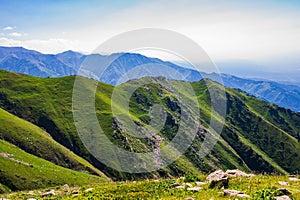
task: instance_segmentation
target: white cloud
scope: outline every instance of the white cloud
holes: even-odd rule
[[[6,27],[5,27],[1,30],[6,31],[13,30],[14,28],[15,27],[8,26]]]
[[[99,18],[91,19],[84,24],[81,29],[75,28],[69,31],[72,38],[78,39],[82,45],[90,44],[91,50],[94,44],[99,45],[105,40],[117,34],[135,29],[152,27],[172,30],[185,35],[193,40],[203,47],[211,58],[215,61],[233,60],[240,59],[258,61],[280,57],[300,52],[300,18],[298,13],[292,8],[282,6],[278,7],[274,6],[261,4],[253,5],[249,3],[241,4],[233,4],[222,1],[216,3],[189,1],[176,1],[173,3],[154,1],[138,4],[125,10],[113,13],[103,21],[99,22]]]
[[[17,32],[13,32],[7,35],[10,35],[8,36],[16,37],[20,37],[24,35],[24,34]]]
[[[60,38],[43,39],[25,40],[18,40],[4,37],[0,37],[0,46],[21,46],[25,48],[38,51],[44,53],[59,53],[68,50],[77,50],[79,51],[78,45],[78,41],[72,41]]]

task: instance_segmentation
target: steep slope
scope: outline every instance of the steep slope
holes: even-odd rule
[[[29,153],[49,161],[57,165],[74,170],[79,171],[83,171],[104,177],[104,174],[95,168],[89,163],[83,159],[76,155],[66,148],[52,139],[50,135],[38,127],[7,112],[0,108],[0,119],[1,123],[0,132],[0,139],[5,140],[17,146],[21,149]]]
[[[208,80],[203,80],[191,84],[199,100],[202,127],[198,129],[195,139],[192,144],[182,157],[171,165],[159,171],[146,174],[130,174],[119,172],[105,166],[94,158],[83,145],[75,129],[72,112],[72,92],[74,81],[74,77],[57,78],[53,79],[49,78],[44,79],[0,71],[0,107],[14,114],[43,128],[57,141],[89,161],[96,167],[112,178],[121,179],[161,176],[177,176],[185,174],[197,174],[201,172],[208,172],[218,168],[238,168],[249,171],[268,172],[294,173],[300,170],[300,146],[295,136],[299,131],[299,114],[280,108],[280,117],[286,121],[284,127],[277,121],[275,116],[269,118],[265,116],[273,106],[235,90],[227,89],[227,117],[225,126],[220,139],[210,154],[203,158],[199,158],[199,151],[205,137],[211,134],[207,129],[211,117],[218,119],[218,115],[212,114],[210,107],[210,95],[207,87],[213,87],[217,91],[221,88],[219,84]],[[142,134],[150,134],[144,128],[150,121],[149,115],[153,105],[160,104],[166,112],[166,123],[157,134],[163,139],[162,146],[171,141],[178,129],[180,121],[180,116],[183,111],[197,112],[188,108],[181,108],[171,89],[160,83],[169,81],[163,78],[155,78],[153,83],[138,88],[132,95],[130,99],[130,117],[140,128]],[[116,145],[129,151],[138,152],[147,152],[156,149],[155,142],[135,137],[131,135],[128,129],[124,128],[112,114],[111,95],[115,89],[126,91],[148,79],[134,80],[116,87],[82,78],[98,85],[95,97],[96,112],[101,126],[108,138]],[[118,113],[128,115],[123,110],[123,106],[117,104]],[[260,106],[267,108],[262,112],[256,108]],[[180,86],[181,82],[171,80],[171,82]],[[181,91],[182,95],[186,95],[185,91]],[[88,87],[82,89],[93,90]]]
[[[67,183],[70,185],[83,185],[93,183],[100,183],[107,182],[107,179],[96,176],[74,171],[69,169],[58,166],[50,162],[27,153],[15,146],[5,141],[0,140],[0,179],[2,184],[6,191],[27,190],[39,188],[43,188],[53,186],[62,185]]]
[[[97,160],[86,150],[79,137],[75,128],[72,113],[72,89],[74,82],[74,77],[67,77],[56,79],[31,77],[13,73],[2,71],[0,81],[0,106],[11,113],[33,123],[47,131],[55,140],[90,162],[96,167],[108,175],[113,178],[122,179],[135,178],[148,176],[152,177],[152,174],[144,174],[146,175],[121,173],[105,166]],[[176,175],[177,176],[185,172],[185,168],[188,167],[191,173],[197,174],[198,170],[191,164],[186,159],[182,158],[178,162],[174,164],[173,169],[164,170],[161,174],[168,176],[168,174]],[[97,101],[98,106],[106,109],[108,105],[100,98],[109,95],[114,87],[112,86],[100,83],[99,86],[99,97]],[[111,115],[106,115],[106,118],[101,119],[101,123],[107,123],[111,131],[112,129],[112,119]],[[157,172],[158,177],[160,172]]]
[[[277,105],[281,107],[288,108],[299,113],[300,109],[300,87],[295,85],[291,85],[278,83],[271,81],[259,81],[246,79],[226,74],[221,75],[223,83],[226,87],[232,88],[236,88],[244,91],[251,95],[253,95],[258,98]],[[217,81],[216,77],[219,75],[212,73],[210,74],[201,74],[205,77]]]

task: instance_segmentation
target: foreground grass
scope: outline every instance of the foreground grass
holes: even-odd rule
[[[185,181],[184,179],[164,180],[163,179],[158,181],[150,180],[135,182],[124,182],[106,183],[94,185],[88,185],[81,187],[75,187],[65,188],[63,187],[49,188],[45,190],[27,191],[3,195],[2,197],[13,199],[22,199],[33,198],[40,199],[40,194],[41,194],[54,188],[56,195],[54,196],[45,197],[44,199],[108,199],[179,199],[191,198],[198,199],[212,199],[216,200],[221,199],[240,199],[235,197],[229,197],[223,195],[222,189],[209,189],[207,185],[202,186],[203,189],[198,192],[193,192],[186,189],[178,189],[171,187],[172,184],[177,183],[181,183]],[[281,188],[285,188],[292,192],[291,198],[295,200],[300,199],[300,181],[289,181],[288,176],[275,176],[257,175],[252,178],[230,178],[229,189],[233,189],[238,190],[250,195],[252,199],[274,199],[276,189]],[[279,181],[284,181],[289,182],[289,186],[283,186],[277,183]],[[204,181],[205,176],[199,178],[200,180]],[[189,182],[194,185],[194,182]]]
[[[63,184],[68,183],[71,185],[84,185],[92,183],[97,183],[99,184],[105,181],[108,181],[108,179],[82,172],[74,171],[54,164],[41,158],[39,158],[33,155],[29,154],[15,146],[5,141],[0,140],[0,193],[4,191],[10,191],[25,190],[33,188],[42,188],[54,186]]]

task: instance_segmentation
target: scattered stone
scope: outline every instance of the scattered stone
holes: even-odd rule
[[[50,196],[55,196],[56,195],[54,190],[50,190],[49,192],[44,193],[39,196],[43,197]]]
[[[201,186],[207,184],[206,182],[197,182],[199,181],[195,182],[197,186]]]
[[[185,198],[185,200],[196,200],[194,198],[188,197],[189,198]]]
[[[289,186],[289,183],[287,182],[282,181],[278,181],[278,184],[285,186]]]
[[[93,188],[89,188],[84,191],[85,192],[89,192],[95,189]]]
[[[279,196],[275,197],[275,200],[291,200],[291,198],[290,197],[286,195],[281,195],[283,196]]]
[[[277,192],[280,194],[284,195],[288,195],[292,194],[288,189],[284,188],[279,188],[278,190],[277,188]]]
[[[34,191],[29,191],[27,194],[33,196],[34,194],[35,196]]]
[[[289,177],[289,181],[300,181],[300,179],[299,179],[295,177]]]
[[[244,198],[250,198],[250,195],[244,194],[245,193],[241,194],[237,194],[237,197]]]
[[[187,188],[187,190],[191,191],[198,192],[203,188],[199,187],[189,187],[191,188]]]
[[[254,174],[248,174],[240,170],[236,169],[234,170],[228,170],[224,173],[228,176],[233,177],[248,177],[250,178],[254,176]]]
[[[26,199],[29,200],[37,200],[34,198],[28,198],[30,199]]]
[[[192,187],[194,186],[190,183],[183,183],[182,186],[188,187]]]
[[[0,200],[8,200],[5,198],[0,198]]]
[[[236,190],[224,190],[223,193],[224,191],[224,195],[232,196],[236,196],[242,198],[250,198],[250,196],[246,194],[243,193],[243,192]]]
[[[174,188],[179,189],[184,189],[186,187],[182,185],[178,185],[180,186],[177,186]]]
[[[227,174],[221,170],[218,170],[208,175],[208,178],[207,176],[206,181],[210,183],[209,186],[209,188],[228,188],[229,184],[229,182]]]
[[[188,187],[190,187],[188,188],[193,187],[193,185],[189,183],[177,184],[179,183],[175,183],[169,186],[171,187],[175,187],[177,189],[183,189]]]
[[[70,188],[68,184],[63,185],[61,188],[64,189],[69,190]]]

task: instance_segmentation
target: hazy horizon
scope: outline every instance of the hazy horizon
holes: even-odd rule
[[[171,30],[184,35],[199,44],[213,61],[218,65],[222,72],[248,77],[283,79],[283,81],[289,81],[289,76],[292,81],[299,79],[300,65],[300,1],[233,1],[196,1],[192,0],[186,1],[151,1],[153,2],[131,0],[123,1],[58,1],[15,1],[1,0],[0,26],[0,46],[19,46],[45,53],[57,53],[69,50],[86,53],[91,53],[99,45],[113,36],[124,32],[142,28],[161,28]],[[164,60],[180,62],[176,57],[155,51],[149,52],[137,52],[152,57],[157,57]],[[281,78],[280,74],[285,74]]]

